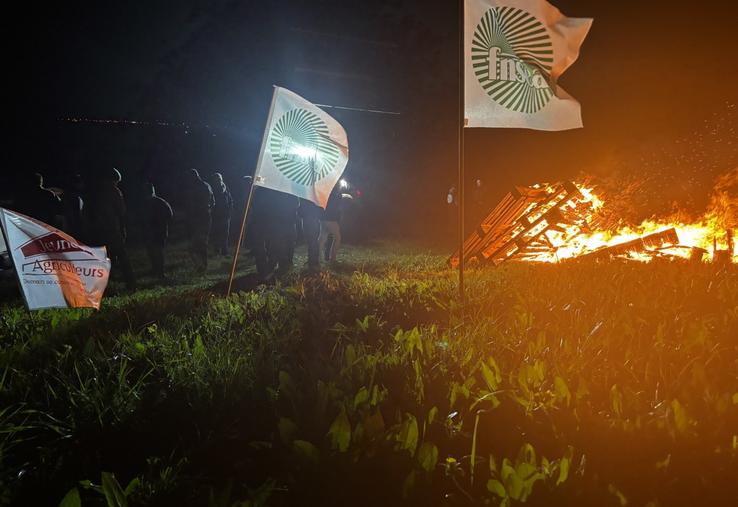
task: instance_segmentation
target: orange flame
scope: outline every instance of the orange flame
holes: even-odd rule
[[[630,259],[647,262],[659,257],[674,258],[695,258],[695,254],[704,260],[728,260],[738,263],[738,245],[734,239],[738,234],[738,168],[718,179],[708,209],[701,218],[693,222],[666,218],[646,220],[639,224],[614,228],[597,228],[588,230],[579,224],[562,225],[560,230],[548,230],[544,234],[553,249],[526,254],[523,260],[537,262],[554,262],[579,257],[605,248],[623,244],[652,234],[675,229],[679,243],[669,243],[619,254]],[[576,184],[582,196],[572,198],[563,208],[573,210],[588,224],[597,223],[607,210],[606,202],[596,194],[594,189],[584,184]]]

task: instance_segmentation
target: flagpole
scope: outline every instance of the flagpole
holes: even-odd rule
[[[254,191],[262,162],[265,150],[266,143],[268,135],[268,128],[270,124],[274,109],[278,87],[274,86],[274,90],[260,149],[255,169],[252,177],[252,181],[244,211],[241,223],[239,238],[234,255],[227,290],[226,297],[230,296],[237,267],[238,258],[240,253],[240,249],[244,238],[247,222],[249,212],[251,207]]]
[[[459,255],[459,290],[460,302],[462,310],[462,322],[465,303],[465,287],[464,272],[465,264],[464,251],[465,191],[464,148],[464,87],[465,83],[464,68],[464,6],[465,0],[459,0],[459,58],[458,81],[458,181],[458,233]]]

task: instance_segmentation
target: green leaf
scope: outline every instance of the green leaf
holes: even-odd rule
[[[501,478],[509,497],[515,500],[521,499],[520,498],[524,485],[521,477],[518,476],[516,471],[512,466],[509,460],[504,458],[501,467]]]
[[[570,468],[573,457],[574,450],[572,446],[568,446],[567,451],[561,459],[559,463],[559,476],[555,484],[558,485],[566,481],[569,475]]]
[[[489,390],[491,391],[495,391],[498,389],[499,383],[498,377],[484,362],[480,362],[482,375]]]
[[[682,433],[687,431],[689,426],[689,419],[687,415],[686,410],[680,403],[678,400],[674,399],[671,403],[671,407],[673,412],[674,420],[677,430]]]
[[[738,392],[736,393],[734,393],[732,397],[732,403],[738,405]]]
[[[419,433],[417,421],[414,415],[407,413],[400,429],[400,432],[397,439],[400,445],[400,449],[407,450],[412,455],[414,455],[416,451],[418,443],[418,437]]]
[[[355,395],[353,404],[355,409],[368,402],[369,400],[369,392],[366,387],[362,387]]]
[[[614,414],[619,417],[623,415],[623,396],[616,383],[612,385],[610,392],[610,396],[612,409]]]
[[[435,444],[428,442],[424,442],[418,450],[417,459],[422,469],[428,472],[432,472],[436,467],[438,460],[438,449]]]
[[[526,463],[530,464],[535,467],[537,462],[535,450],[530,443],[525,443],[521,448],[518,455],[518,463]]]
[[[565,400],[567,406],[569,407],[571,399],[571,393],[565,381],[560,377],[556,375],[554,382],[554,386],[556,394],[558,399],[563,401]]]
[[[491,479],[487,481],[487,490],[492,493],[501,498],[507,498],[507,493],[503,484],[499,481],[495,479]]]
[[[126,507],[128,505],[125,494],[120,485],[113,475],[107,472],[102,472],[101,477],[101,484],[103,493],[105,496],[108,507]]]
[[[308,461],[317,464],[320,459],[320,454],[318,448],[309,441],[301,440],[293,440],[293,448],[298,455],[304,458]]]
[[[478,428],[480,417],[480,413],[478,412],[476,413],[472,440],[472,444],[470,460],[470,482],[473,486],[474,482],[474,479],[476,463],[476,456],[477,438]]]
[[[628,501],[624,494],[616,487],[612,484],[608,484],[608,492],[617,498],[621,507],[625,507],[628,503]]]
[[[331,425],[328,434],[331,440],[331,444],[332,448],[344,452],[348,450],[351,438],[351,424],[347,416],[345,408],[342,406],[340,412]]]
[[[79,491],[76,487],[68,491],[64,497],[58,507],[81,507],[81,499]]]
[[[355,349],[353,345],[348,345],[345,350],[344,356],[346,367],[352,367],[355,362],[357,357]]]
[[[427,422],[429,425],[433,423],[437,416],[439,411],[437,407],[433,406],[429,411],[427,417]]]
[[[126,487],[124,491],[126,498],[130,496],[133,492],[141,486],[141,482],[139,478],[135,477],[137,478],[132,479]]]
[[[495,476],[498,472],[494,456],[491,453],[489,456],[489,464],[490,474]]]

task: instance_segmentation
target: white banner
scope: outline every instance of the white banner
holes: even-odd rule
[[[109,278],[110,264],[105,247],[90,247],[83,245],[67,234],[44,223],[16,212],[0,208],[0,224],[7,239],[7,247],[12,259],[27,307],[31,310],[46,308],[73,307],[90,307],[98,309]]]
[[[325,208],[331,191],[339,180],[348,162],[348,141],[346,132],[338,122],[315,105],[287,89],[275,87],[274,94],[254,180],[256,185],[295,195],[309,200]]]
[[[465,0],[465,118],[467,127],[523,128],[553,131],[582,128],[581,105],[557,85],[558,78],[578,57],[580,48],[594,20],[586,18],[567,18],[556,8],[544,0]]]

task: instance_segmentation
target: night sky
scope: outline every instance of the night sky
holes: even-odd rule
[[[9,22],[6,48],[12,104],[17,118],[11,126],[7,175],[0,197],[7,197],[12,182],[23,173],[39,170],[59,185],[70,171],[88,174],[113,166],[121,168],[127,182],[153,179],[165,194],[176,192],[176,177],[187,167],[197,167],[204,173],[222,171],[233,188],[254,166],[273,84],[285,86],[316,103],[399,112],[400,116],[327,109],[347,128],[352,151],[346,176],[365,190],[367,207],[380,223],[421,231],[425,216],[442,213],[446,190],[455,180],[458,34],[456,1],[411,0],[266,2],[211,0],[198,2],[74,2],[27,6]],[[735,29],[738,2],[601,1],[561,0],[554,3],[568,16],[596,18],[578,61],[564,75],[559,83],[582,104],[585,129],[560,133],[494,129],[467,131],[467,174],[485,181],[492,201],[512,185],[574,177],[582,172],[603,174],[624,172],[659,181],[670,199],[683,199],[699,185],[707,187],[714,175],[738,165],[735,124],[738,95],[738,58]],[[71,123],[62,118],[109,119],[167,123],[159,126]]]

